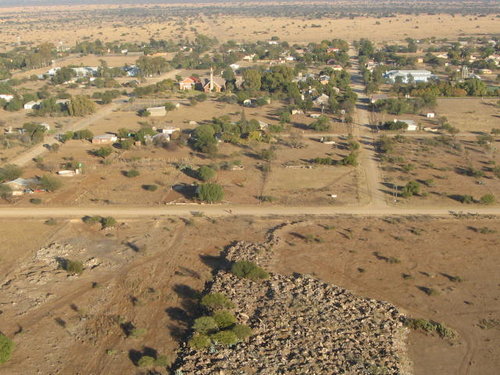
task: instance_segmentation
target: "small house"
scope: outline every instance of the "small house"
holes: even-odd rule
[[[150,107],[146,109],[150,114],[151,117],[159,117],[164,116],[168,113],[167,112],[164,106],[159,106],[161,107]]]
[[[17,179],[4,183],[4,185],[8,186],[11,190],[13,196],[20,196],[20,195],[33,193],[35,190],[36,185],[39,183],[37,179],[31,179],[17,178]]]
[[[329,100],[329,96],[325,94],[322,94],[313,100],[313,104],[316,106],[323,106],[327,105]]]
[[[299,109],[292,109],[291,112],[292,115],[303,114],[303,111]]]
[[[263,121],[258,120],[260,121],[258,121],[260,129],[261,130],[266,130],[268,128],[269,124]]]
[[[435,113],[431,112],[427,112],[429,113],[426,113],[426,117],[429,118],[435,118]]]
[[[200,84],[200,80],[198,78],[194,77],[190,76],[192,77],[188,77],[179,82],[179,86],[180,90],[194,90],[196,87],[196,85]]]
[[[232,70],[235,71],[239,69],[240,67],[240,65],[236,64],[233,64],[229,65]]]
[[[176,127],[166,127],[164,128],[158,130],[158,131],[163,134],[166,134],[171,135],[176,132],[180,132],[181,131],[180,128]]]
[[[114,134],[110,134],[108,133],[109,134],[98,135],[93,137],[91,142],[93,143],[91,144],[112,144],[118,141],[118,137]]]
[[[375,104],[377,101],[381,100],[385,100],[389,98],[386,94],[373,94],[370,99],[371,104]]]
[[[10,102],[14,97],[14,95],[4,94],[0,94],[0,100],[5,100],[6,102]]]

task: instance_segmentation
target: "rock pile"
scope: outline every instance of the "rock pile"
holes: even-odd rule
[[[222,375],[249,374],[273,375],[278,374],[410,374],[409,367],[405,359],[405,346],[406,330],[402,325],[403,315],[389,303],[358,297],[339,287],[327,284],[308,276],[300,275],[286,276],[273,274],[269,279],[259,282],[239,278],[229,273],[220,271],[207,291],[224,293],[236,306],[240,322],[247,324],[252,328],[254,335],[230,348],[214,347],[205,351],[194,351],[186,345],[182,347],[174,374],[218,374]],[[272,247],[280,240],[271,234],[265,243],[259,244],[239,242],[227,249],[226,256],[229,261],[250,260],[262,266],[272,255]]]

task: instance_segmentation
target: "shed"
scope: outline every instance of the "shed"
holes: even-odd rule
[[[147,110],[150,114],[151,117],[157,117],[164,116],[168,113],[167,112],[164,106],[160,106],[162,107],[151,107],[147,108]]]
[[[98,135],[93,137],[92,140],[92,144],[112,144],[118,141],[118,137],[116,135],[112,134],[105,134],[101,135]]]
[[[427,118],[435,118],[435,113],[432,112],[428,112],[426,115]]]

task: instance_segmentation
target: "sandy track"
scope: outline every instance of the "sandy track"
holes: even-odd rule
[[[187,204],[189,205],[174,205],[159,207],[135,206],[100,206],[83,208],[79,207],[50,207],[44,208],[12,207],[0,208],[0,218],[68,218],[81,218],[87,215],[111,216],[122,219],[131,219],[143,217],[166,216],[189,216],[195,213],[201,213],[210,216],[247,215],[261,217],[276,215],[281,216],[297,216],[301,215],[322,216],[348,215],[373,216],[403,215],[408,216],[414,215],[445,216],[455,213],[489,215],[500,215],[500,207],[481,207],[464,209],[463,206],[456,206],[424,208],[375,207],[371,205],[335,207],[327,206],[304,206],[242,205],[225,204],[215,205]]]

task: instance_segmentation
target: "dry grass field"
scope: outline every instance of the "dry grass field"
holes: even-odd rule
[[[18,42],[18,36],[22,35],[21,42],[38,44],[46,41],[61,42],[66,46],[74,45],[78,41],[99,39],[106,41],[140,42],[151,38],[162,39],[194,38],[194,31],[217,38],[221,41],[234,40],[243,42],[261,40],[276,36],[291,43],[300,43],[317,42],[334,37],[349,40],[356,40],[360,38],[369,38],[374,41],[396,41],[410,37],[418,39],[431,37],[444,38],[455,38],[460,35],[474,36],[498,32],[497,21],[493,15],[482,17],[440,14],[420,16],[399,14],[395,17],[364,17],[332,19],[320,19],[273,17],[252,17],[233,15],[213,15],[205,16],[201,14],[180,18],[170,17],[165,22],[160,22],[154,17],[140,18],[123,13],[119,19],[101,19],[93,13],[100,7],[86,7],[85,10],[76,8],[64,9],[50,7],[48,12],[31,13],[25,9],[8,8],[0,9],[0,13],[12,17],[9,23],[0,23],[2,31],[2,42],[6,45]],[[67,22],[61,21],[65,19],[72,20]]]
[[[2,238],[9,239],[2,255],[1,311],[0,330],[13,338],[17,347],[11,360],[0,368],[0,374],[53,373],[132,373],[136,370],[133,361],[137,352],[149,351],[172,357],[193,311],[189,302],[210,278],[211,268],[220,264],[217,255],[222,247],[235,240],[261,241],[267,230],[282,222],[278,219],[220,218],[194,217],[181,219],[162,217],[147,220],[120,222],[115,229],[102,230],[77,221],[46,224],[37,221],[1,222]],[[276,233],[286,241],[276,251],[273,271],[283,273],[302,272],[350,289],[361,295],[386,300],[399,306],[412,317],[436,320],[453,329],[458,335],[452,341],[417,332],[410,333],[409,353],[416,375],[433,373],[448,374],[466,373],[493,374],[498,366],[498,328],[488,328],[482,323],[498,321],[497,295],[499,254],[497,238],[500,225],[497,219],[458,219],[392,218],[376,219],[339,217],[334,219],[299,219],[299,224],[284,227]],[[83,261],[88,266],[80,276],[69,276],[57,267],[54,256]],[[26,233],[33,233],[31,243],[19,234],[19,227]]]
[[[476,140],[472,138],[453,140],[447,145],[440,141],[439,137],[408,137],[403,138],[404,142],[394,142],[394,152],[387,155],[382,163],[383,176],[385,183],[385,192],[388,198],[394,198],[395,191],[394,185],[401,187],[410,181],[418,181],[421,186],[420,196],[409,199],[398,198],[398,205],[441,205],[459,201],[463,195],[469,195],[477,200],[487,194],[492,194],[496,197],[500,196],[500,180],[494,175],[492,168],[500,162],[499,156],[495,149],[498,141],[488,147],[478,145]],[[474,176],[472,170],[479,171]],[[454,141],[456,145],[457,149],[452,146]]]
[[[463,98],[440,98],[436,110],[439,116],[445,116],[453,126],[464,132],[489,132],[494,128],[499,128],[500,120],[500,108],[496,105],[497,99]]]

